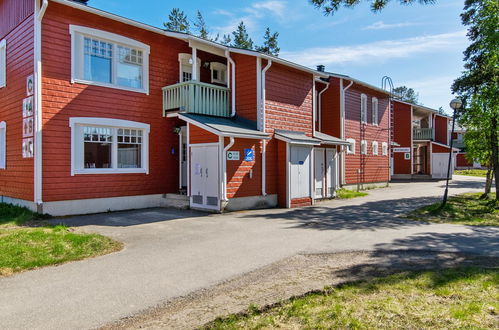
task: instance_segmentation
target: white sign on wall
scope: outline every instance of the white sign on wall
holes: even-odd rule
[[[227,154],[227,160],[240,160],[240,155],[239,151],[228,151]]]
[[[410,147],[401,147],[399,148],[393,148],[393,152],[398,153],[405,153],[409,152],[410,153],[411,151]]]

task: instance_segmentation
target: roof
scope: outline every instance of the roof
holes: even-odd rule
[[[350,142],[348,142],[339,138],[320,132],[315,132],[315,133],[314,137],[322,141],[323,144],[340,145],[350,145]]]
[[[393,101],[408,105],[424,110],[432,112],[440,116],[452,119],[452,116],[450,116],[442,114],[439,113],[438,110],[421,105],[416,104],[404,101],[397,99],[393,99]]]
[[[237,116],[231,118],[210,116],[188,113],[178,113],[178,117],[183,120],[206,130],[219,136],[258,139],[269,139],[269,135],[261,131],[257,130],[257,126],[255,122]]]
[[[450,149],[450,145],[443,144],[438,142],[432,141],[431,143],[439,146],[442,147],[449,149]],[[460,149],[455,147],[452,147],[452,150],[455,151],[460,151]]]
[[[401,145],[397,143],[398,142],[392,141],[391,144],[391,146],[399,147]]]
[[[340,74],[331,72],[327,72],[325,73],[329,75],[337,78],[346,79],[365,87],[372,89],[384,94],[390,95],[390,92],[381,88],[378,87],[362,81],[344,74]]]
[[[319,139],[307,136],[305,133],[301,132],[292,131],[284,130],[276,130],[274,131],[275,135],[275,138],[289,143],[296,144],[316,145],[320,145],[321,144],[321,140]]]
[[[212,46],[220,49],[242,54],[259,57],[284,65],[322,77],[329,77],[326,73],[277,57],[256,51],[226,46],[219,43],[197,37],[186,33],[164,30],[160,28],[133,20],[111,13],[92,7],[68,0],[51,0],[51,1],[75,8],[130,25],[156,33],[186,41],[194,41]]]

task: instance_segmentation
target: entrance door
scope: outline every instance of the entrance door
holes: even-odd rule
[[[315,186],[315,190],[314,194],[316,199],[325,198],[324,189],[325,167],[324,154],[325,150],[321,148],[314,148],[314,168]]]
[[[449,155],[444,153],[434,153],[432,156],[432,178],[439,179],[446,179],[447,177],[447,173],[449,161]],[[452,178],[453,167],[451,165],[451,170],[450,177]]]
[[[335,191],[338,184],[339,175],[338,170],[337,151],[334,149],[326,149],[326,161],[327,165],[326,172],[326,176],[327,186],[326,197],[332,197],[335,195]]]
[[[290,195],[291,199],[307,197],[311,197],[310,184],[310,179],[311,173],[310,160],[312,152],[312,148],[304,146],[290,146]]]
[[[181,177],[181,188],[186,188],[187,186],[187,178],[188,174],[187,169],[187,131],[186,126],[185,126],[181,128],[180,139],[180,155]]]
[[[212,209],[219,210],[219,183],[218,144],[204,144],[202,145],[191,145],[191,207],[197,208]]]

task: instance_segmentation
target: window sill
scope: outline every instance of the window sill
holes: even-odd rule
[[[144,94],[149,95],[149,91],[148,89],[140,88],[142,89],[127,87],[111,84],[99,82],[83,80],[84,79],[73,79],[72,78],[71,83],[76,83],[95,86],[110,88],[128,91],[140,93]]]
[[[104,174],[149,174],[147,170],[143,168],[130,169],[122,168],[118,169],[79,169],[72,171],[72,176],[77,175],[83,175]]]

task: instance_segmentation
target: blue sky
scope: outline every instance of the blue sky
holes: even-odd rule
[[[281,49],[281,57],[314,68],[318,64],[325,64],[328,71],[343,73],[380,87],[382,75],[390,76],[396,86],[404,85],[414,88],[420,95],[420,102],[427,106],[435,108],[442,106],[448,111],[448,104],[451,98],[450,85],[463,69],[462,53],[468,44],[465,27],[461,25],[459,16],[463,6],[463,0],[437,0],[437,4],[424,6],[417,4],[406,6],[399,5],[398,0],[394,0],[380,13],[375,14],[370,11],[367,2],[352,9],[343,8],[333,16],[325,16],[306,0],[261,0],[249,1],[217,0],[205,1],[149,0],[145,1],[127,0],[90,0],[88,5],[156,26],[161,27],[172,7],[179,7],[193,20],[197,9],[201,10],[213,35],[232,32],[241,20],[245,21],[250,35],[257,44],[261,44],[264,31],[268,25],[271,30],[280,32],[279,42]]]

